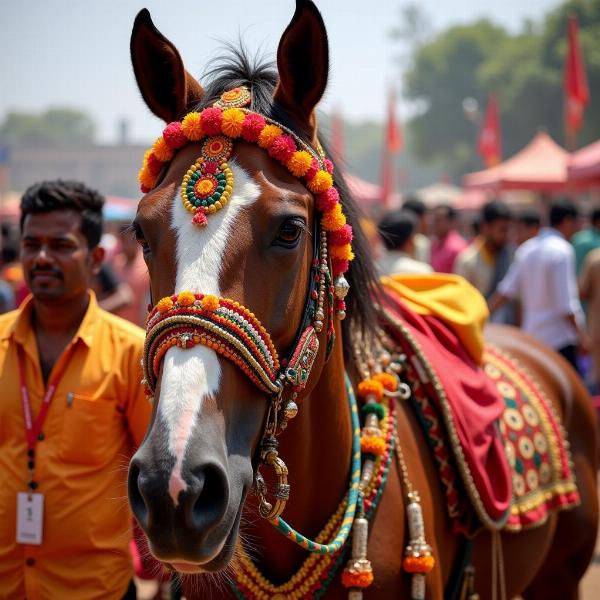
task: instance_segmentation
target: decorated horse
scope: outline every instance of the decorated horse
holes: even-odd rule
[[[129,469],[129,500],[154,557],[167,569],[179,573],[188,597],[273,599],[326,598],[512,598],[578,598],[578,584],[592,557],[598,523],[595,425],[591,402],[576,375],[561,358],[514,329],[489,329],[484,343],[485,302],[465,281],[453,276],[377,278],[358,221],[358,210],[321,143],[314,109],[326,89],[329,64],[326,29],[317,8],[308,0],[297,0],[296,12],[279,43],[276,66],[255,61],[237,47],[211,69],[203,87],[185,69],[177,49],[154,26],[146,9],[136,17],[131,42],[133,67],[144,101],[168,125],[144,158],[140,179],[144,194],[133,226],[149,269],[153,307],[148,317],[142,381],[155,405],[151,426]]]

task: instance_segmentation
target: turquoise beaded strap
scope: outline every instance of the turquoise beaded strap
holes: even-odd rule
[[[360,426],[359,421],[357,403],[351,383],[347,374],[345,374],[345,383],[351,415],[351,421],[353,434],[352,449],[351,479],[347,497],[347,507],[339,530],[334,540],[327,544],[321,544],[307,538],[298,532],[279,516],[270,521],[275,527],[289,539],[308,551],[321,554],[334,554],[346,543],[353,524],[358,500],[361,465]]]

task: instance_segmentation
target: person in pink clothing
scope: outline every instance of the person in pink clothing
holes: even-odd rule
[[[449,205],[439,205],[432,212],[432,228],[435,238],[431,245],[431,265],[436,272],[449,273],[453,272],[454,263],[457,255],[469,245],[458,232],[456,228],[457,211]]]

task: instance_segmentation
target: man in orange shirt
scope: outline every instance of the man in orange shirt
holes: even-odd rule
[[[21,200],[21,259],[26,280],[32,294],[19,309],[0,317],[0,599],[107,599],[136,598],[129,547],[131,518],[126,499],[126,474],[128,459],[144,437],[151,410],[141,386],[140,360],[143,341],[143,330],[100,309],[89,286],[102,261],[104,252],[98,245],[102,228],[102,196],[76,182],[55,181],[37,184],[28,189]]]

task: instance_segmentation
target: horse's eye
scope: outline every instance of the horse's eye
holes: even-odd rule
[[[139,223],[134,220],[129,226],[125,228],[124,232],[129,234],[133,236],[142,249],[144,256],[145,256],[150,252],[150,248],[148,243],[145,238],[141,227]]]
[[[275,243],[277,245],[289,248],[295,247],[299,241],[301,233],[306,227],[303,221],[299,219],[287,219],[282,225],[279,230]]]

